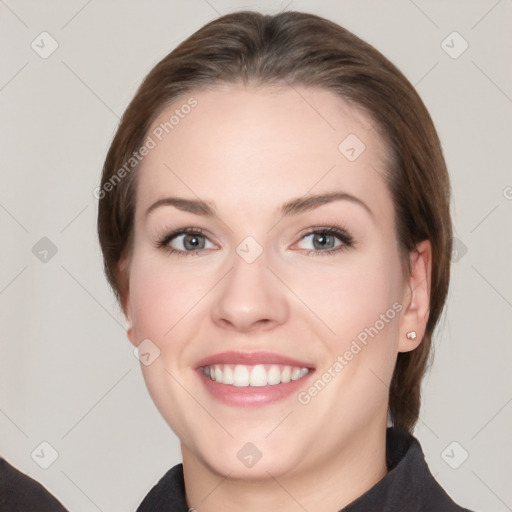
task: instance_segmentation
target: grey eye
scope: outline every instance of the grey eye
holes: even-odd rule
[[[304,249],[309,250],[313,250],[332,249],[341,245],[341,242],[337,236],[330,234],[325,233],[318,231],[320,232],[311,233],[303,237],[303,240],[309,239],[310,244],[312,241],[312,246],[302,247]],[[336,240],[339,242],[336,245]]]
[[[181,243],[182,247],[172,247],[178,250],[192,251],[206,248],[206,242],[207,240],[205,236],[200,234],[194,233],[182,233],[173,238],[168,244],[172,246],[173,243],[179,240]]]

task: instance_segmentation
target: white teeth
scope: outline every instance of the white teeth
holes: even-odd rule
[[[291,375],[291,380],[297,380],[300,378],[301,374],[301,369],[299,368],[293,368]]]
[[[281,381],[282,383],[286,383],[290,382],[291,378],[292,368],[289,366],[285,366],[282,372],[281,373]]]
[[[234,382],[234,373],[232,367],[229,365],[224,365],[223,379],[222,383],[227,384],[231,384],[231,386]]]
[[[280,383],[281,381],[281,373],[279,367],[273,365],[268,372],[267,381],[268,381],[268,385],[276,385]]]
[[[249,382],[250,386],[262,387],[267,385],[267,373],[263,365],[255,365],[251,371],[250,378]]]
[[[281,383],[288,383],[293,380],[297,380],[310,373],[308,368],[293,367],[288,365],[279,365],[275,364],[269,365],[260,364],[254,365],[243,365],[217,364],[203,367],[203,371],[204,375],[217,382],[238,387],[260,387],[277,385]]]
[[[236,365],[234,370],[233,381],[233,385],[239,387],[245,387],[249,386],[249,372],[246,366],[240,365]]]

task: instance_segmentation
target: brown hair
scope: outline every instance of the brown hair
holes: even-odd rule
[[[418,348],[398,355],[389,393],[389,408],[394,425],[411,432],[419,417],[421,382],[427,366],[433,332],[443,309],[449,286],[452,241],[452,230],[449,205],[450,184],[438,137],[426,108],[413,87],[399,70],[373,47],[339,25],[315,15],[292,11],[271,15],[242,11],[223,16],[202,27],[159,62],[144,80],[123,116],[105,160],[99,197],[98,230],[107,279],[124,311],[128,278],[119,265],[130,254],[133,237],[136,183],[136,168],[126,171],[126,163],[141,146],[154,120],[167,106],[188,93],[221,83],[240,83],[254,85],[303,85],[329,90],[361,108],[375,121],[377,129],[387,146],[390,155],[385,177],[395,208],[395,226],[405,276],[410,272],[409,255],[419,241],[430,240],[432,247],[432,264],[430,310],[424,338]]]

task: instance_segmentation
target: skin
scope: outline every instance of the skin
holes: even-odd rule
[[[411,255],[412,274],[404,277],[400,263],[391,196],[382,179],[386,150],[367,116],[332,93],[321,89],[230,85],[193,93],[199,104],[143,159],[138,178],[133,253],[121,265],[130,286],[124,303],[128,325],[128,338],[134,346],[149,338],[161,352],[151,365],[141,365],[147,387],[162,416],[180,439],[188,503],[199,511],[323,510],[335,512],[364,493],[386,475],[385,438],[389,386],[398,352],[416,349],[422,339],[428,317],[431,262],[431,244],[424,240]],[[371,326],[396,302],[403,308],[307,405],[300,404],[295,395],[262,407],[236,407],[220,403],[207,392],[197,373],[197,363],[204,357],[226,351],[269,351],[312,363],[319,377],[367,326]],[[303,213],[279,217],[278,208],[291,198],[336,191],[348,192],[367,204],[373,215],[353,201],[335,201]],[[181,257],[154,246],[161,235],[186,226],[205,230],[204,248]],[[341,222],[352,236],[355,245],[327,255],[315,246],[305,229]],[[216,216],[209,218],[164,205],[145,215],[152,203],[169,195],[211,201],[216,205]],[[351,163],[337,147],[352,132],[367,146],[362,154]],[[250,265],[237,254],[236,247],[250,234],[264,252]],[[263,457],[249,469],[236,456],[247,442],[255,444]],[[188,97],[171,105],[153,124],[165,121]],[[185,252],[182,235],[169,244]],[[407,340],[407,331],[416,330],[416,340]]]

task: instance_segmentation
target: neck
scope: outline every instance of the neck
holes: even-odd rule
[[[235,480],[213,471],[182,445],[185,486],[188,505],[202,512],[214,512],[220,510],[224,512],[274,510],[290,512],[301,509],[306,510],[338,511],[359,497],[381,480],[387,474],[386,459],[386,433],[385,428],[363,431],[350,441],[350,445],[332,451],[333,455],[330,459],[307,467],[299,473],[272,476],[268,471],[268,478],[256,480]]]

